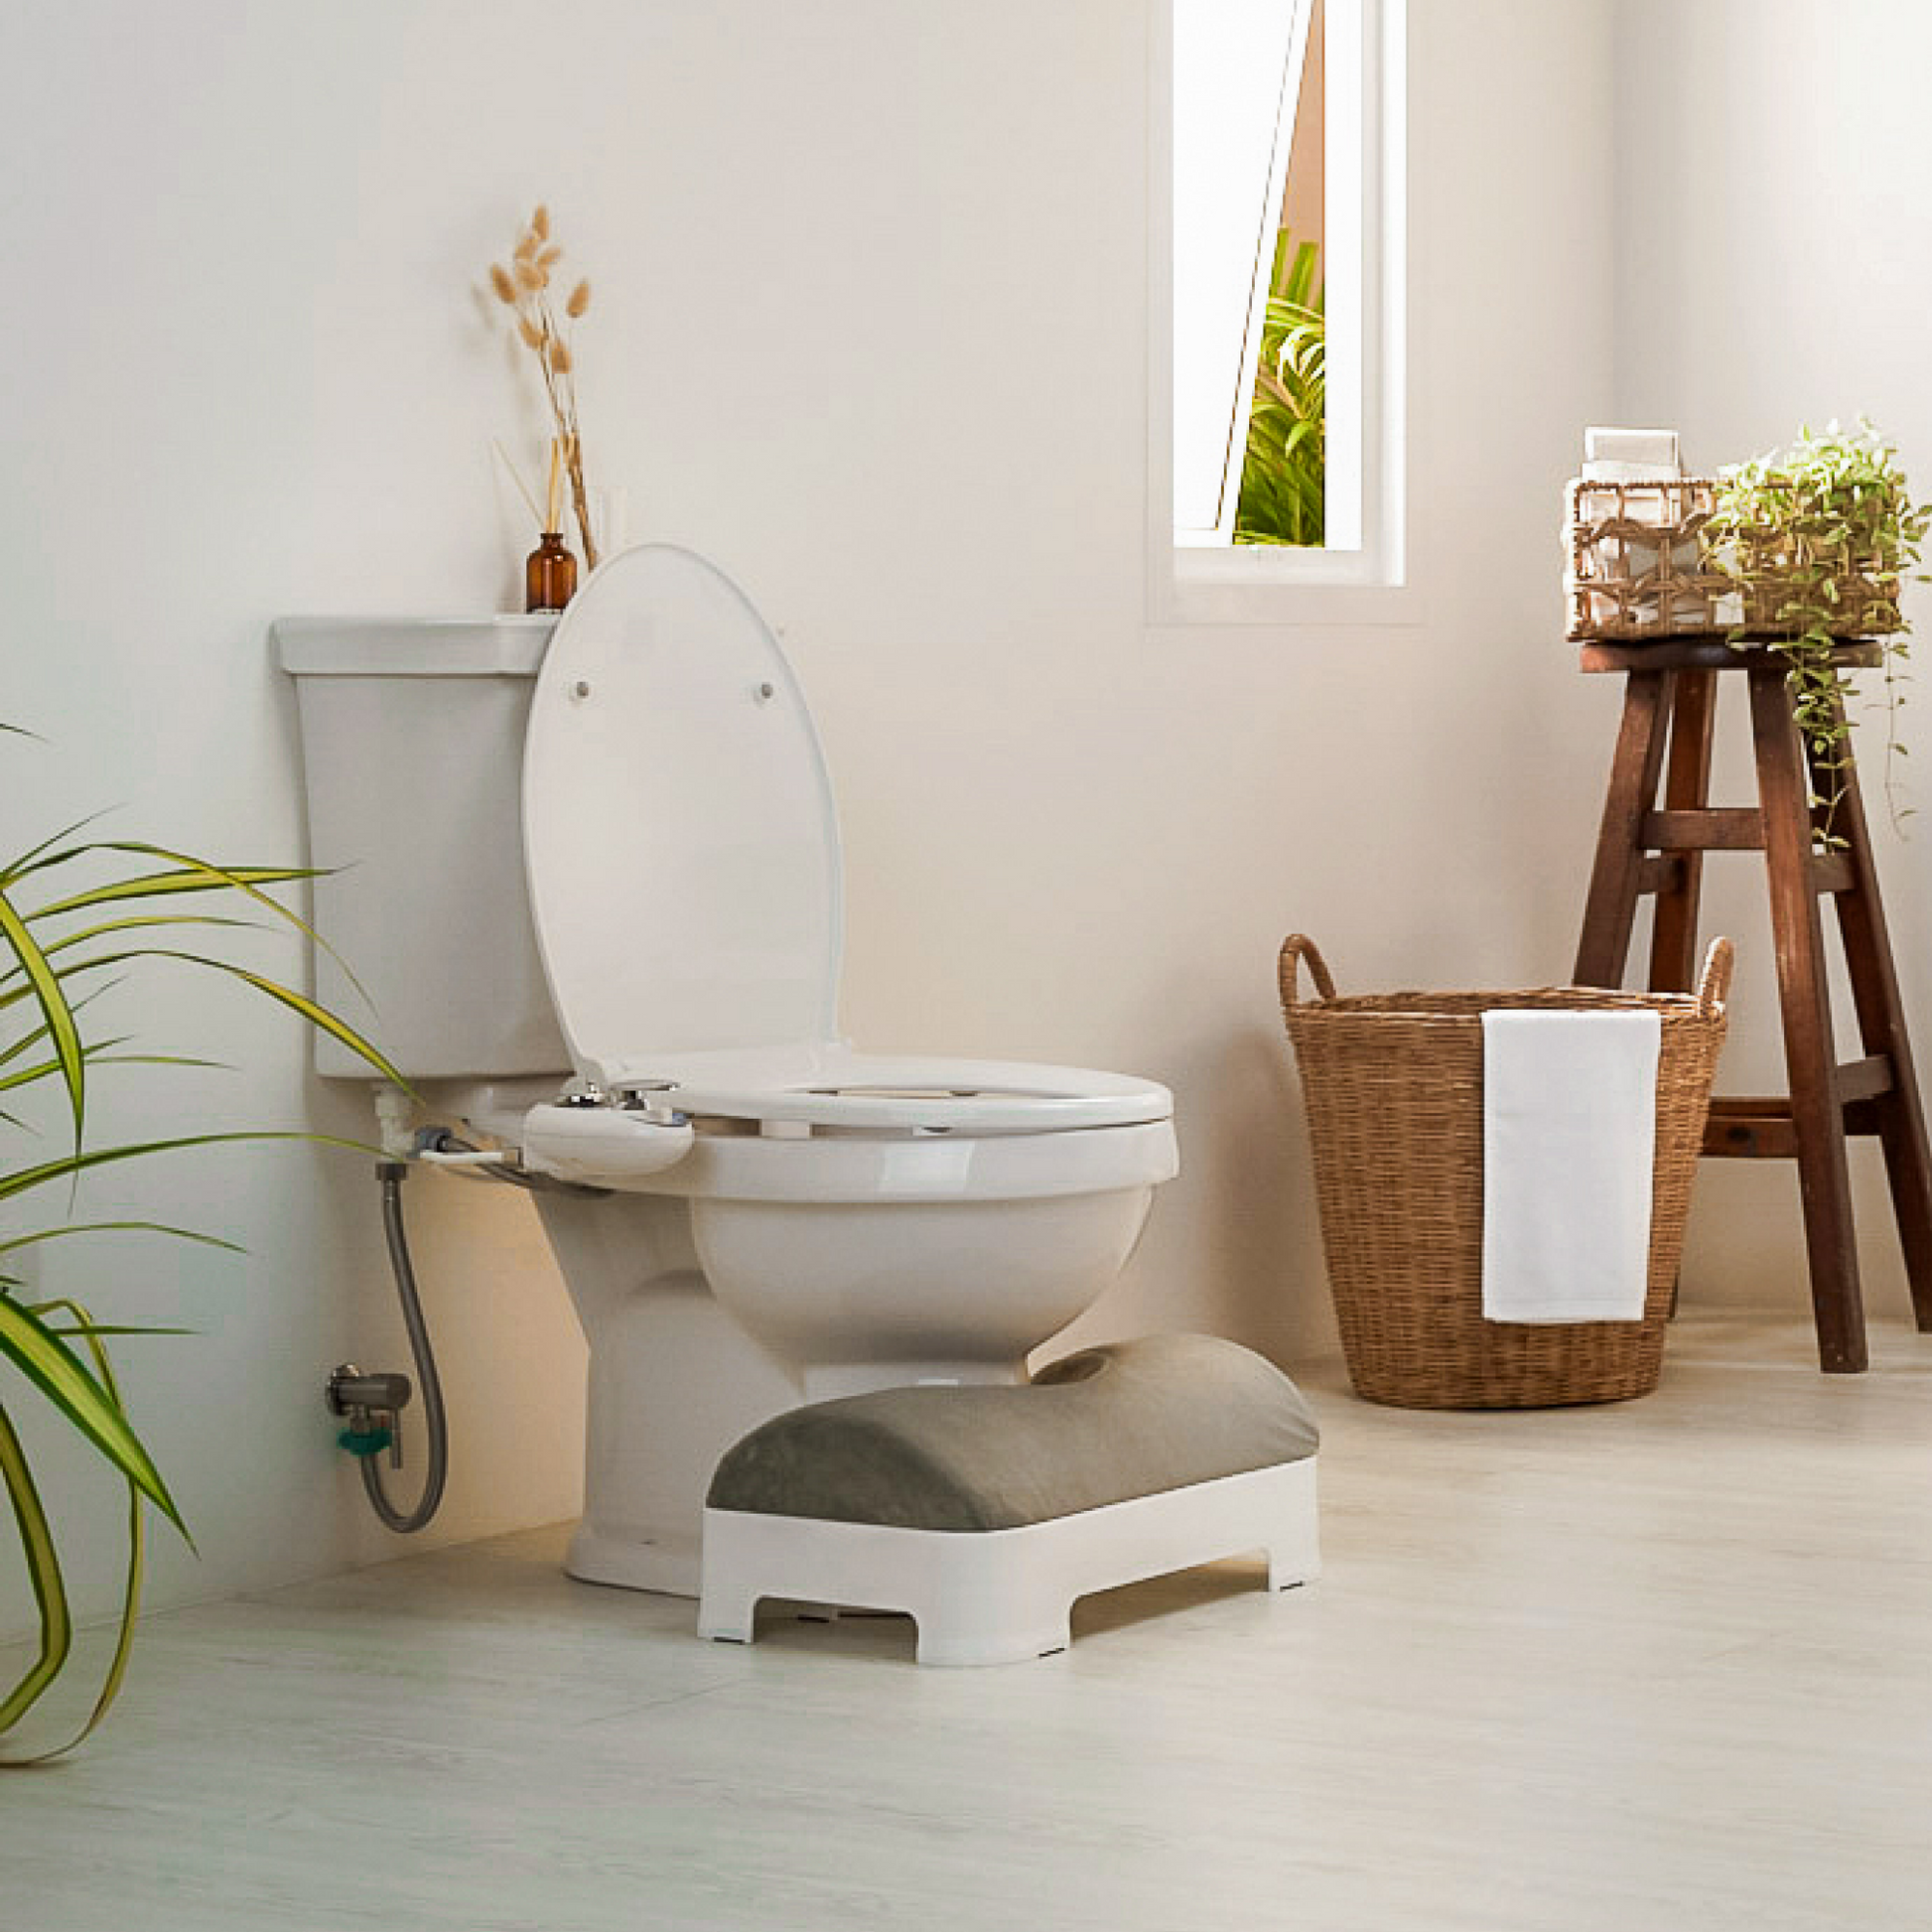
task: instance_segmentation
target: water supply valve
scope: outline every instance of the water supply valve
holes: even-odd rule
[[[326,1398],[331,1412],[348,1423],[339,1436],[340,1446],[352,1454],[363,1457],[388,1449],[392,1468],[403,1466],[398,1416],[413,1394],[409,1377],[396,1372],[365,1373],[349,1362],[333,1369],[326,1388]]]

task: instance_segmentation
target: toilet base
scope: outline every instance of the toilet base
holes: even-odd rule
[[[669,1530],[644,1538],[619,1538],[598,1533],[587,1524],[580,1524],[569,1545],[562,1567],[568,1575],[584,1583],[695,1598],[701,1593],[701,1540],[698,1535]]]

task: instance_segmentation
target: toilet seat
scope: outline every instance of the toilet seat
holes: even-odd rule
[[[777,640],[738,587],[705,560],[673,545],[646,545],[621,553],[598,570],[560,620],[535,683],[525,742],[522,826],[532,917],[548,987],[577,1072],[611,1095],[649,1091],[649,1105],[700,1121],[755,1123],[772,1137],[1022,1137],[1145,1126],[1172,1120],[1173,1096],[1157,1082],[1088,1069],[958,1058],[860,1054],[834,1038],[842,928],[841,855],[830,785],[811,717]]]
[[[1020,1200],[1160,1184],[1178,1171],[1169,1090],[1156,1084],[1088,1070],[1018,1063],[863,1055],[835,1043],[781,1057],[726,1053],[657,1058],[658,1076],[637,1081],[651,1118],[690,1137],[672,1159],[661,1158],[660,1134],[637,1132],[647,1113],[615,1107],[559,1108],[554,1082],[485,1083],[444,1096],[449,1112],[487,1139],[522,1150],[525,1165],[599,1186],[685,1198],[814,1202]],[[978,1081],[978,1094],[889,1098],[869,1090],[885,1077],[903,1085],[909,1072],[928,1083]],[[842,1092],[814,1090],[842,1082]]]
[[[626,1056],[608,1072],[614,1090],[658,1089],[663,1104],[694,1119],[753,1121],[765,1126],[860,1134],[1031,1135],[1143,1124],[1172,1118],[1173,1095],[1160,1083],[1098,1070],[993,1060],[867,1054],[833,1043],[784,1049],[684,1056]]]

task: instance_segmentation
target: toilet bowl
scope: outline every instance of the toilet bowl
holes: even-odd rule
[[[858,1052],[836,1033],[842,917],[841,853],[829,782],[809,712],[777,642],[731,580],[689,551],[655,544],[621,553],[597,572],[548,636],[530,621],[472,625],[303,619],[276,626],[301,709],[314,863],[342,869],[317,885],[317,926],[355,966],[381,1015],[400,1009],[412,1023],[382,1042],[431,1103],[558,1184],[537,1206],[590,1348],[585,1516],[566,1567],[591,1581],[695,1593],[703,1493],[719,1455],[753,1426],[797,1403],[906,1383],[1020,1381],[1029,1356],[1106,1293],[1137,1242],[1156,1186],[1177,1171],[1170,1093],[1153,1081],[1065,1066]],[[399,817],[366,773],[411,766],[425,773],[421,809]],[[328,1044],[318,1048],[323,1072],[348,1073]],[[328,999],[334,966],[318,954],[318,990]]]

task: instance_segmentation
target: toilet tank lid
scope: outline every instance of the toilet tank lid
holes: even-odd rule
[[[554,614],[450,618],[358,616],[284,617],[273,621],[271,632],[280,668],[295,676],[536,676],[557,621]]]

